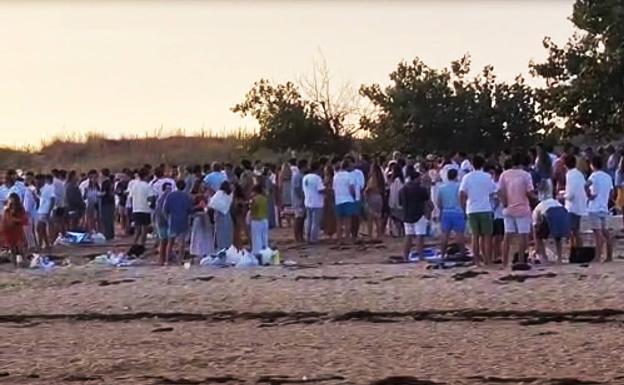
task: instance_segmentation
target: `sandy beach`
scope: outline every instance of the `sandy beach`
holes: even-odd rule
[[[423,264],[390,264],[387,257],[400,254],[399,240],[339,248],[328,243],[314,248],[292,245],[283,230],[274,235],[285,260],[297,262],[298,266],[243,269],[224,269],[145,266],[117,269],[84,264],[88,256],[101,250],[63,248],[56,254],[70,256],[74,265],[46,272],[2,267],[0,274],[0,382],[8,384],[286,384],[307,383],[328,385],[347,384],[611,384],[624,383],[624,340],[620,336],[624,322],[622,260],[609,264],[549,266],[519,273],[490,269],[470,268],[428,271]]]

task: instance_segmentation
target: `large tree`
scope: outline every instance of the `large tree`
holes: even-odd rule
[[[578,30],[563,47],[556,44],[549,38],[544,38],[544,46],[548,51],[548,59],[543,63],[531,64],[532,73],[545,79],[546,87],[539,91],[540,104],[545,117],[549,119],[551,132],[567,137],[583,134],[598,138],[612,138],[624,132],[624,0],[576,0],[571,20]]]
[[[395,71],[390,74],[391,85],[383,88],[376,84],[362,87],[360,92],[376,106],[376,113],[361,120],[361,125],[369,131],[374,140],[387,149],[400,149],[411,152],[463,150],[469,152],[500,150],[504,146],[529,146],[541,128],[534,115],[536,109],[534,92],[519,76],[513,84],[497,83],[491,66],[485,67],[480,75],[470,78],[470,58],[466,56],[453,62],[449,69],[432,69],[416,57],[411,63],[401,62]]]
[[[264,79],[257,82],[246,95],[243,102],[233,107],[232,111],[245,116],[250,116],[256,119],[259,125],[259,132],[255,142],[256,146],[263,146],[277,151],[292,150],[298,150],[329,153],[340,153],[349,151],[353,132],[346,122],[349,111],[330,97],[328,78],[323,78],[313,84],[314,88],[306,89],[307,97],[303,97],[297,86],[291,82],[275,85]]]

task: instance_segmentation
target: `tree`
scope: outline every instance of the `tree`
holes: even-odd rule
[[[322,146],[325,140],[325,131],[315,118],[313,108],[310,102],[303,99],[294,83],[288,82],[284,84],[272,85],[270,81],[261,78],[246,95],[243,102],[233,107],[232,111],[243,116],[250,116],[256,119],[260,129],[255,142],[255,147],[264,146],[271,149],[282,151],[291,149],[298,150],[314,150]]]
[[[546,87],[538,91],[539,101],[550,132],[563,137],[568,137],[582,134],[600,138],[612,138],[624,132],[624,22],[624,0],[576,0],[571,20],[578,30],[562,48],[546,37],[543,45],[548,51],[548,57],[545,63],[530,64],[532,74],[545,79]],[[557,130],[558,123],[563,126],[561,130]]]
[[[504,146],[529,146],[536,136],[540,126],[534,115],[536,109],[534,93],[519,76],[514,84],[497,83],[491,66],[485,67],[479,76],[469,78],[471,58],[467,55],[453,62],[449,68],[439,70],[429,67],[416,57],[411,63],[401,62],[390,76],[392,84],[383,90],[379,85],[362,86],[360,93],[369,99],[377,109],[373,116],[361,118],[361,125],[370,131],[374,140],[387,149],[399,149],[405,151],[448,151],[463,150],[467,152],[492,151],[500,150]]]
[[[327,131],[327,135],[335,142],[341,142],[346,145],[350,143],[353,137],[360,131],[359,120],[361,114],[365,113],[365,109],[362,105],[363,98],[359,94],[357,89],[349,82],[334,83],[326,60],[323,54],[319,49],[318,56],[314,59],[311,73],[301,77],[298,82],[303,94],[310,102],[316,116]]]

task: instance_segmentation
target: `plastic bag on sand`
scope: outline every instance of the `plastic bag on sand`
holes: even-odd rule
[[[280,255],[279,251],[275,250],[270,249],[272,248],[267,248],[265,249],[260,251],[257,255],[257,256],[260,262],[261,260],[261,265],[265,266],[270,265],[279,265],[280,263]]]
[[[93,263],[107,266],[116,267],[125,267],[134,265],[139,261],[135,259],[131,259],[126,255],[122,253],[114,254],[113,252],[109,252],[109,253],[98,256],[94,258]]]
[[[42,256],[38,254],[33,254],[33,257],[30,264],[30,268],[37,269],[50,269],[54,267],[55,263],[48,258],[47,256]]]
[[[220,253],[216,255],[207,256],[201,259],[200,263],[198,264],[201,266],[222,267],[226,267],[227,266],[226,262],[225,253]]]
[[[104,235],[100,233],[95,233],[90,235],[90,239],[93,243],[98,244],[102,244],[106,243],[106,239]]]
[[[254,267],[259,265],[258,259],[256,257],[245,250],[243,250],[241,254],[239,262],[235,266],[239,268],[242,267]]]
[[[226,260],[226,264],[229,265],[235,265],[239,262],[240,258],[240,254],[238,249],[236,249],[236,247],[232,245],[231,247],[226,250],[225,249]]]

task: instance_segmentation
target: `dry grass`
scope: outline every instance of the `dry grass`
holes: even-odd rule
[[[101,134],[90,133],[83,136],[73,134],[54,138],[43,143],[39,149],[30,148],[16,149],[0,148],[0,163],[5,168],[26,169],[36,171],[48,171],[52,168],[62,168],[83,170],[94,168],[108,167],[112,169],[119,169],[125,167],[134,167],[147,163],[155,164],[159,163],[185,165],[202,164],[213,160],[234,161],[246,154],[245,148],[252,135],[243,132],[229,133],[204,132],[193,136],[188,136],[182,131],[178,131],[168,136],[164,136],[158,131],[152,135],[125,137],[118,139],[110,139]]]

